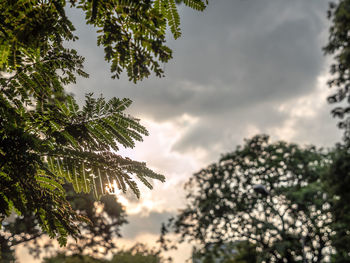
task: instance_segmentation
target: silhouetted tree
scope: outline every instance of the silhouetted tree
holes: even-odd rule
[[[253,263],[258,263],[258,258],[257,253],[255,245],[254,245],[247,241],[238,241],[236,242],[225,243],[219,244],[212,244],[200,249],[194,248],[192,255],[192,263]]]
[[[82,222],[78,224],[79,232],[76,240],[69,240],[65,248],[64,252],[68,254],[91,255],[97,258],[104,256],[108,253],[115,252],[117,248],[115,239],[121,237],[120,228],[123,224],[127,223],[125,211],[121,204],[117,202],[116,196],[110,195],[103,196],[100,201],[96,201],[92,194],[80,193],[75,193],[71,185],[65,185],[65,189],[67,194],[67,199],[70,203],[73,209],[80,215],[82,215],[89,219],[89,223]],[[14,261],[14,250],[18,244],[23,244],[29,248],[29,252],[38,258],[42,252],[48,252],[51,247],[51,252],[56,252],[60,250],[52,241],[48,239],[47,233],[43,232],[39,226],[36,217],[30,212],[21,216],[16,216],[8,221],[5,221],[3,228],[0,232],[0,240],[7,240],[7,247],[3,245],[3,258],[6,254],[9,259],[2,258],[2,262],[10,262]]]
[[[326,256],[330,253],[330,235],[332,231],[329,227],[332,217],[327,197],[322,187],[321,175],[327,170],[331,161],[330,155],[326,154],[312,146],[304,148],[283,142],[270,143],[268,136],[260,135],[247,140],[243,146],[238,148],[233,152],[222,156],[219,161],[194,174],[186,185],[188,191],[186,208],[180,211],[176,218],[163,228],[163,235],[160,240],[166,245],[167,240],[165,234],[169,231],[173,231],[181,237],[179,242],[187,241],[197,241],[205,248],[214,244],[218,246],[235,241],[246,241],[256,247],[258,262],[324,262],[328,260]],[[264,186],[266,192],[254,191],[257,185]]]
[[[134,246],[128,249],[118,250],[114,255],[111,260],[106,260],[96,259],[95,257],[78,254],[73,254],[75,255],[68,256],[64,254],[58,254],[52,257],[44,259],[43,263],[156,263],[165,262],[165,260],[160,254],[159,250],[151,249],[143,244],[139,243]]]
[[[328,16],[331,21],[331,27],[330,27],[328,44],[324,48],[325,54],[334,55],[334,62],[331,66],[330,73],[334,76],[328,83],[330,87],[337,90],[332,95],[328,97],[328,103],[336,103],[338,106],[333,109],[332,112],[333,116],[340,118],[339,127],[345,130],[345,138],[350,140],[350,120],[349,116],[350,110],[349,104],[350,100],[350,44],[349,34],[350,30],[350,0],[341,0],[339,1],[330,3],[330,8],[328,12]]]
[[[331,24],[328,43],[324,48],[325,54],[334,55],[334,62],[331,66],[330,73],[334,76],[328,83],[331,88],[336,89],[334,93],[328,97],[328,101],[337,105],[332,111],[333,116],[340,118],[339,127],[344,130],[344,145],[339,145],[334,157],[334,162],[331,167],[329,172],[325,174],[324,178],[325,184],[325,191],[329,193],[333,221],[330,226],[333,230],[332,235],[332,244],[336,251],[333,258],[333,262],[350,262],[350,208],[349,203],[350,193],[349,154],[350,132],[350,119],[349,115],[350,111],[350,38],[350,0],[340,0],[336,2],[331,2],[328,14]]]
[[[108,261],[107,260],[97,259],[91,256],[77,254],[68,256],[64,254],[58,254],[54,256],[49,258],[45,258],[43,261],[43,263],[108,263]]]
[[[350,262],[350,184],[350,159],[349,146],[345,145],[338,145],[337,149],[334,153],[333,162],[328,172],[324,174],[323,181],[324,179],[324,190],[329,194],[330,209],[332,216],[332,221],[329,227],[333,230],[331,237],[332,245],[335,250],[332,261],[336,263]]]
[[[157,249],[152,248],[148,248],[145,244],[139,243],[129,249],[121,250],[116,253],[111,260],[110,263],[143,263],[156,263],[165,262],[169,259],[167,259],[161,256],[160,251]]]

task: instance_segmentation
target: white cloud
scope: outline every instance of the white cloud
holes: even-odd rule
[[[323,146],[330,147],[335,143],[336,139],[340,140],[341,136],[341,132],[336,127],[336,120],[333,119],[329,113],[332,107],[327,102],[327,96],[331,95],[326,83],[331,77],[326,70],[318,76],[314,89],[309,93],[299,97],[288,100],[276,105],[275,109],[286,116],[285,120],[278,125],[267,129],[268,132],[274,139],[296,142],[303,144],[314,144],[318,146]]]
[[[190,128],[197,123],[197,118],[184,113],[182,116],[169,121],[157,122],[153,120],[142,118],[142,123],[149,131],[150,135],[142,142],[137,144],[134,149],[121,150],[121,154],[139,161],[145,161],[148,167],[166,176],[166,180],[165,184],[154,180],[154,190],[150,190],[140,185],[142,192],[140,200],[135,200],[129,197],[129,202],[126,210],[128,214],[134,214],[147,215],[150,211],[163,212],[174,212],[183,205],[184,199],[184,193],[182,189],[183,182],[187,180],[192,173],[195,172],[203,166],[205,161],[205,152],[198,151],[186,153],[180,153],[173,150],[173,146],[187,131]]]

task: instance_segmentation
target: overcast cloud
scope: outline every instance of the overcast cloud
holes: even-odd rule
[[[282,104],[317,91],[317,78],[328,71],[321,49],[326,42],[328,27],[326,12],[328,4],[326,0],[258,0],[222,0],[211,3],[205,12],[199,13],[184,7],[180,8],[182,20],[183,37],[175,41],[169,36],[169,45],[174,49],[174,59],[165,66],[166,78],[160,79],[153,77],[135,86],[124,78],[118,81],[111,80],[107,65],[103,60],[103,52],[94,48],[95,40],[93,31],[86,32],[87,26],[77,30],[82,41],[77,42],[79,50],[87,57],[87,69],[92,77],[79,83],[79,91],[73,90],[80,98],[84,92],[91,91],[109,96],[129,97],[135,102],[132,111],[135,115],[161,122],[172,120],[185,114],[198,120],[174,146],[174,150],[182,152],[196,148],[213,147],[223,143],[233,145],[241,142],[242,138],[249,134],[253,126],[260,132],[266,132],[281,125],[283,121],[290,117],[288,113],[275,110]],[[322,115],[323,122],[332,122],[327,113]],[[332,144],[333,138],[326,142],[321,139],[321,143]],[[295,137],[302,141],[303,134]],[[223,147],[217,148],[212,157]]]

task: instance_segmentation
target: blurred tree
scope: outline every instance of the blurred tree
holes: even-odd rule
[[[62,246],[66,243],[68,235],[79,238],[79,230],[76,222],[89,220],[75,212],[65,197],[66,193],[62,186],[66,182],[72,183],[76,192],[93,192],[97,198],[105,193],[105,186],[115,182],[115,186],[125,192],[128,185],[138,197],[139,190],[132,176],[138,179],[148,187],[152,188],[149,178],[164,181],[164,177],[148,169],[144,163],[134,161],[116,154],[120,146],[134,147],[136,141],[141,141],[143,136],[148,134],[145,128],[134,118],[124,112],[131,103],[130,99],[121,99],[113,98],[108,101],[87,95],[84,108],[80,109],[73,97],[65,92],[64,87],[69,84],[75,84],[77,76],[89,77],[83,70],[84,58],[78,55],[76,51],[65,47],[67,42],[76,40],[73,25],[64,12],[68,7],[81,9],[85,14],[86,22],[96,27],[99,34],[97,44],[104,48],[106,61],[111,62],[112,77],[119,77],[122,71],[126,70],[129,79],[135,82],[149,76],[152,70],[158,77],[163,74],[160,64],[168,61],[171,57],[171,51],[165,44],[166,29],[169,27],[175,38],[180,37],[179,18],[174,0],[147,0],[143,1],[125,0],[90,1],[58,0],[51,1],[25,0],[19,1],[8,0],[0,2],[0,222],[13,211],[20,215],[33,214],[43,231],[47,232],[51,238],[57,237]],[[202,11],[206,5],[200,0],[188,0],[183,3]]]
[[[349,115],[350,111],[350,41],[349,37],[350,31],[350,0],[341,0],[336,2],[331,2],[328,15],[331,20],[331,24],[328,43],[324,48],[325,54],[334,55],[334,62],[331,66],[330,71],[334,78],[329,81],[329,86],[337,90],[327,99],[331,103],[335,103],[339,105],[332,110],[332,114],[336,117],[340,118],[339,127],[345,131],[344,134],[345,145],[339,145],[334,157],[334,161],[328,173],[324,175],[325,187],[325,191],[332,197],[330,200],[333,221],[331,225],[332,231],[332,244],[335,249],[335,253],[333,257],[333,262],[350,262],[350,207],[349,203],[350,193],[350,180],[349,167],[350,157],[349,153],[350,133],[350,119]]]
[[[154,249],[149,249],[146,245],[139,243],[129,249],[125,250],[120,250],[113,256],[111,260],[105,260],[97,259],[93,257],[79,254],[76,254],[69,256],[62,254],[58,254],[53,257],[44,259],[43,263],[156,263],[165,262],[161,256],[159,251]]]
[[[333,230],[331,238],[332,245],[335,250],[333,257],[332,262],[337,263],[350,262],[350,202],[349,204],[350,196],[350,160],[349,145],[338,145],[337,149],[334,153],[334,160],[328,172],[324,174],[323,178],[325,187],[324,188],[330,197],[331,211],[333,219],[329,227]]]
[[[139,243],[129,249],[125,250],[120,250],[119,252],[115,254],[110,262],[111,263],[157,263],[164,262],[167,260],[161,256],[159,250],[153,249],[148,248],[147,246],[141,243]]]
[[[77,237],[77,242],[73,240],[69,240],[65,248],[65,252],[82,255],[91,255],[98,258],[104,256],[108,253],[113,253],[116,249],[114,239],[120,237],[120,227],[127,222],[125,212],[120,203],[118,203],[115,196],[109,195],[103,196],[100,201],[96,201],[92,194],[80,193],[75,193],[71,185],[65,185],[65,189],[67,194],[67,199],[78,214],[87,217],[91,223],[85,223],[81,222],[78,226],[80,231]],[[8,221],[4,221],[4,226],[0,233],[0,239],[7,239],[7,249],[4,248],[3,253],[10,256],[13,255],[11,260],[2,259],[5,262],[12,262],[14,259],[14,249],[18,244],[23,244],[29,248],[29,252],[38,258],[42,252],[48,252],[51,246],[56,252],[58,248],[47,238],[47,234],[39,228],[37,220],[33,214],[28,212],[21,217],[17,216]]]
[[[180,235],[179,243],[186,240],[199,242],[204,247],[212,244],[217,245],[238,241],[246,241],[255,246],[259,262],[328,262],[327,256],[330,252],[330,234],[332,230],[328,226],[332,219],[329,208],[327,197],[322,188],[321,176],[328,168],[330,161],[329,154],[325,154],[313,147],[302,148],[296,145],[283,142],[270,143],[268,136],[260,135],[246,141],[244,147],[239,147],[233,152],[222,156],[218,162],[211,165],[192,176],[186,187],[189,192],[187,196],[187,207],[179,212],[176,218],[163,228],[161,240],[167,249],[166,236],[167,231],[174,231]],[[265,187],[268,194],[263,194],[255,190],[257,185],[261,185]]]
[[[14,247],[11,246],[10,241],[8,237],[3,235],[0,235],[0,249],[1,249],[0,253],[2,262],[7,263],[12,263],[16,262]]]
[[[330,8],[328,12],[328,16],[331,21],[331,27],[330,27],[328,44],[324,48],[325,54],[334,55],[334,62],[331,66],[330,73],[335,77],[328,82],[329,86],[337,90],[330,96],[328,98],[328,103],[337,103],[338,106],[333,109],[332,112],[333,116],[340,118],[339,127],[345,130],[345,138],[350,140],[350,117],[349,119],[350,108],[348,104],[350,103],[350,47],[349,42],[350,22],[350,0],[341,0],[336,3],[332,2],[330,4]],[[345,99],[348,103],[344,104]]]
[[[198,249],[194,248],[192,255],[192,263],[257,263],[258,261],[256,247],[252,244],[247,241],[238,241],[236,242],[225,243],[218,245],[212,244],[206,245],[203,249]]]
[[[49,258],[45,258],[43,261],[43,263],[108,263],[108,261],[106,260],[97,259],[93,257],[89,256],[76,254],[71,256],[68,256],[64,254],[57,254],[56,256]]]
[[[256,246],[247,241],[241,241],[243,242],[238,242],[236,245],[237,252],[234,256],[232,260],[227,262],[228,263],[254,263],[258,262],[258,254],[256,250]]]

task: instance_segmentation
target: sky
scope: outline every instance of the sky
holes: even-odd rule
[[[108,63],[104,61],[103,49],[97,47],[95,29],[85,25],[83,15],[78,11],[68,10],[80,40],[73,44],[80,54],[86,57],[86,70],[90,75],[90,79],[79,79],[76,85],[67,88],[82,103],[85,93],[91,92],[108,97],[127,97],[133,100],[129,113],[140,119],[151,134],[133,149],[122,150],[121,154],[146,163],[149,167],[166,176],[166,183],[155,182],[153,190],[143,189],[140,201],[127,194],[125,203],[129,224],[122,228],[123,238],[118,241],[124,247],[138,242],[147,242],[152,246],[152,242],[158,238],[161,223],[186,205],[183,185],[193,173],[219,159],[221,154],[232,151],[246,139],[260,133],[270,134],[272,141],[281,140],[307,145],[313,144],[322,147],[330,147],[341,140],[341,133],[336,127],[336,121],[330,115],[331,108],[325,101],[330,92],[326,84],[330,77],[328,73],[331,58],[323,55],[322,48],[327,42],[329,23],[327,16],[328,0],[215,0],[210,2],[205,12],[197,12],[183,6],[179,7],[181,19],[182,37],[175,41],[170,34],[167,43],[173,50],[173,59],[163,66],[166,76],[160,79],[154,76],[135,85],[124,74],[120,80],[112,80]],[[190,256],[191,245],[185,244],[175,255],[175,263],[180,263]],[[26,252],[22,249],[19,255],[21,262],[29,262]]]

